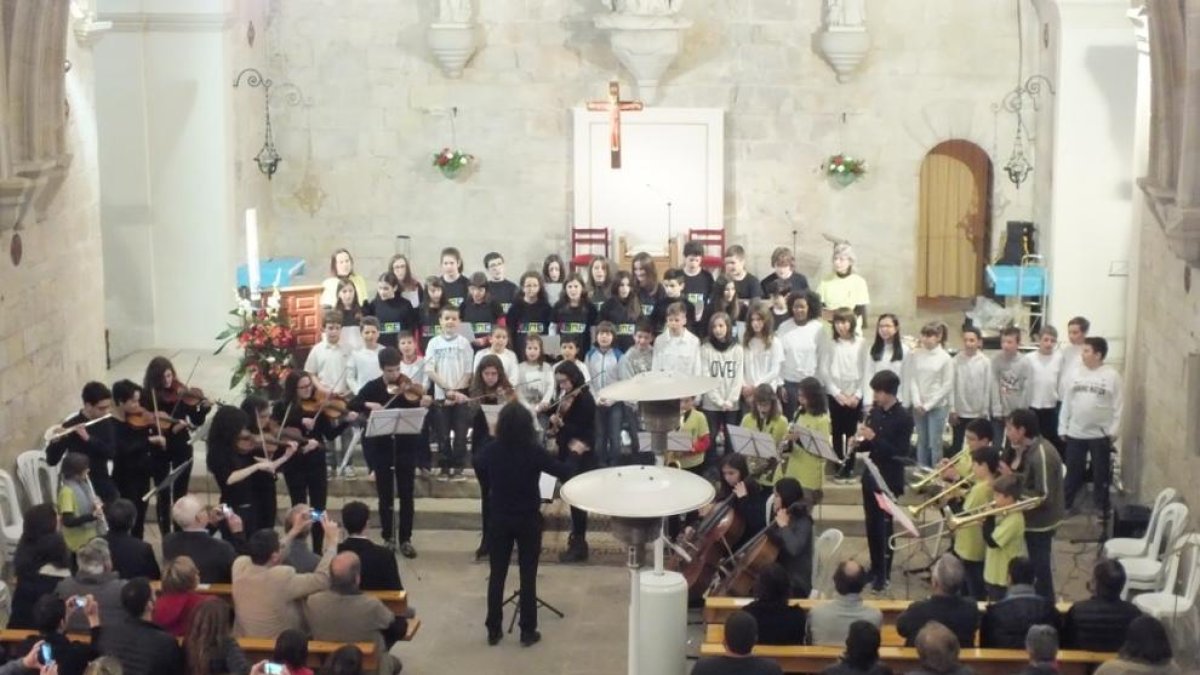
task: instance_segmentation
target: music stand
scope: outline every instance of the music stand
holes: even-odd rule
[[[692,439],[688,433],[675,431],[677,432],[668,432],[666,438],[667,442],[664,452],[692,453]],[[638,440],[640,448],[652,448],[652,434],[649,432],[638,432]]]
[[[735,425],[727,425],[727,430],[731,446],[736,453],[755,458],[764,459],[779,459],[778,447],[772,436],[767,433]]]
[[[557,478],[550,474],[542,472],[539,478],[539,490],[541,502],[545,504],[552,502],[555,496],[557,485]],[[514,612],[510,620],[507,632],[511,634],[520,614],[520,605],[518,601],[521,590],[519,586],[502,602],[502,612],[503,607],[510,604],[514,604]],[[565,618],[565,613],[559,609],[535,595],[535,609],[544,608],[552,612],[560,618]],[[511,564],[511,558],[507,563]]]
[[[419,434],[428,411],[427,408],[391,408],[372,411],[368,416],[365,427],[361,435],[366,438],[386,437],[400,435],[412,435]],[[393,531],[389,539],[393,542],[397,541],[399,522],[398,511],[394,500],[398,498],[399,494],[393,494],[392,511],[398,516],[393,519]],[[395,453],[394,443],[389,451]],[[395,467],[395,457],[391,459]]]
[[[159,500],[163,491],[167,491],[169,502],[173,507],[174,501],[174,482],[181,476],[184,471],[192,465],[194,459],[189,459],[170,471],[164,479],[152,488],[143,496],[142,501],[148,503],[151,497],[159,493]],[[170,532],[162,532],[161,535],[165,537]],[[169,531],[170,525],[167,526]]]
[[[803,450],[817,457],[836,464],[842,461],[833,449],[831,443],[825,437],[816,435],[811,429],[798,425],[794,425],[791,430],[796,437],[796,441]]]

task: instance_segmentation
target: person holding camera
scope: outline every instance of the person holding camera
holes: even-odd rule
[[[92,595],[74,595],[63,600],[51,593],[40,597],[33,607],[34,622],[38,635],[29,637],[15,649],[15,653],[26,653],[35,647],[37,664],[57,663],[59,675],[80,675],[90,661],[100,656],[95,646],[99,639],[102,621],[99,604]],[[65,633],[67,620],[77,616],[86,617],[86,624],[90,632],[91,644],[71,641]]]
[[[162,547],[164,565],[179,556],[185,555],[192,559],[200,573],[200,583],[230,583],[232,564],[245,545],[242,519],[235,513],[219,506],[215,509],[206,507],[194,496],[188,495],[177,499],[172,508],[172,517],[181,530],[164,536]],[[222,532],[223,539],[215,538],[212,533],[218,530]]]
[[[314,572],[305,574],[299,573],[293,568],[282,564],[282,552],[279,533],[272,529],[262,529],[251,535],[248,547],[249,555],[240,556],[234,561],[232,569],[232,596],[235,612],[235,634],[240,637],[275,637],[285,629],[302,629],[304,625],[301,601],[313,594],[328,589],[330,582],[330,566],[339,542],[339,526],[324,513],[319,523],[326,535],[323,544],[323,554]]]

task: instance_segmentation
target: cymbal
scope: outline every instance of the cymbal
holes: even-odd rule
[[[631,465],[589,471],[576,476],[562,486],[560,496],[570,505],[585,511],[620,518],[659,518],[688,512],[712,501],[715,494],[713,485],[701,477],[684,470],[655,466]]]
[[[618,382],[595,392],[596,396],[607,400],[631,402],[680,399],[702,395],[718,387],[721,381],[717,378],[697,376],[680,375],[675,373],[663,371],[648,371]]]

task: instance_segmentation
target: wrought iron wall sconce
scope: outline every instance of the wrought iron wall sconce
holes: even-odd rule
[[[272,88],[276,86],[271,79],[265,77],[256,68],[244,68],[236,77],[233,85],[236,89],[241,84],[244,75],[246,84],[253,88],[262,88],[264,92],[265,133],[263,146],[254,158],[259,169],[270,181],[282,160],[274,144],[271,117]],[[295,84],[285,83],[279,86],[289,89],[282,99],[288,106],[296,106],[304,101],[301,91]]]
[[[1002,101],[993,108],[996,112],[1003,111],[1012,113],[1017,121],[1012,151],[1008,160],[1002,168],[1013,185],[1018,188],[1028,177],[1034,167],[1025,152],[1025,145],[1035,140],[1029,131],[1023,116],[1023,112],[1026,102],[1036,111],[1040,109],[1040,99],[1043,87],[1052,95],[1056,94],[1053,84],[1048,78],[1041,75],[1033,75],[1008,93]]]

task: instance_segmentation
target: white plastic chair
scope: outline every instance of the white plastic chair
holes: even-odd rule
[[[843,542],[844,538],[843,532],[837,529],[827,529],[817,539],[814,546],[814,561],[810,597],[819,599],[822,595],[818,588],[818,583],[829,577],[828,570],[833,559]]]
[[[1121,596],[1127,601],[1132,591],[1156,591],[1160,589],[1166,556],[1185,527],[1188,515],[1188,507],[1182,503],[1173,503],[1165,507],[1150,539],[1150,545],[1144,557],[1125,558],[1120,561],[1125,570],[1127,580]]]
[[[1103,547],[1103,555],[1110,559],[1118,559],[1145,556],[1150,543],[1150,536],[1155,527],[1163,509],[1169,504],[1175,501],[1177,494],[1175,489],[1169,487],[1162,490],[1155,498],[1145,534],[1139,538],[1116,538],[1108,540]]]
[[[1200,534],[1192,533],[1179,537],[1168,556],[1165,577],[1165,582],[1161,591],[1140,594],[1133,598],[1133,603],[1145,613],[1166,622],[1192,611],[1200,591]]]
[[[58,469],[49,466],[42,451],[38,450],[30,450],[20,454],[17,459],[17,466],[18,478],[31,506],[46,503],[56,505],[57,501]]]
[[[3,535],[6,559],[11,560],[14,555],[23,530],[23,517],[17,493],[16,483],[9,472],[0,469],[0,529]]]

